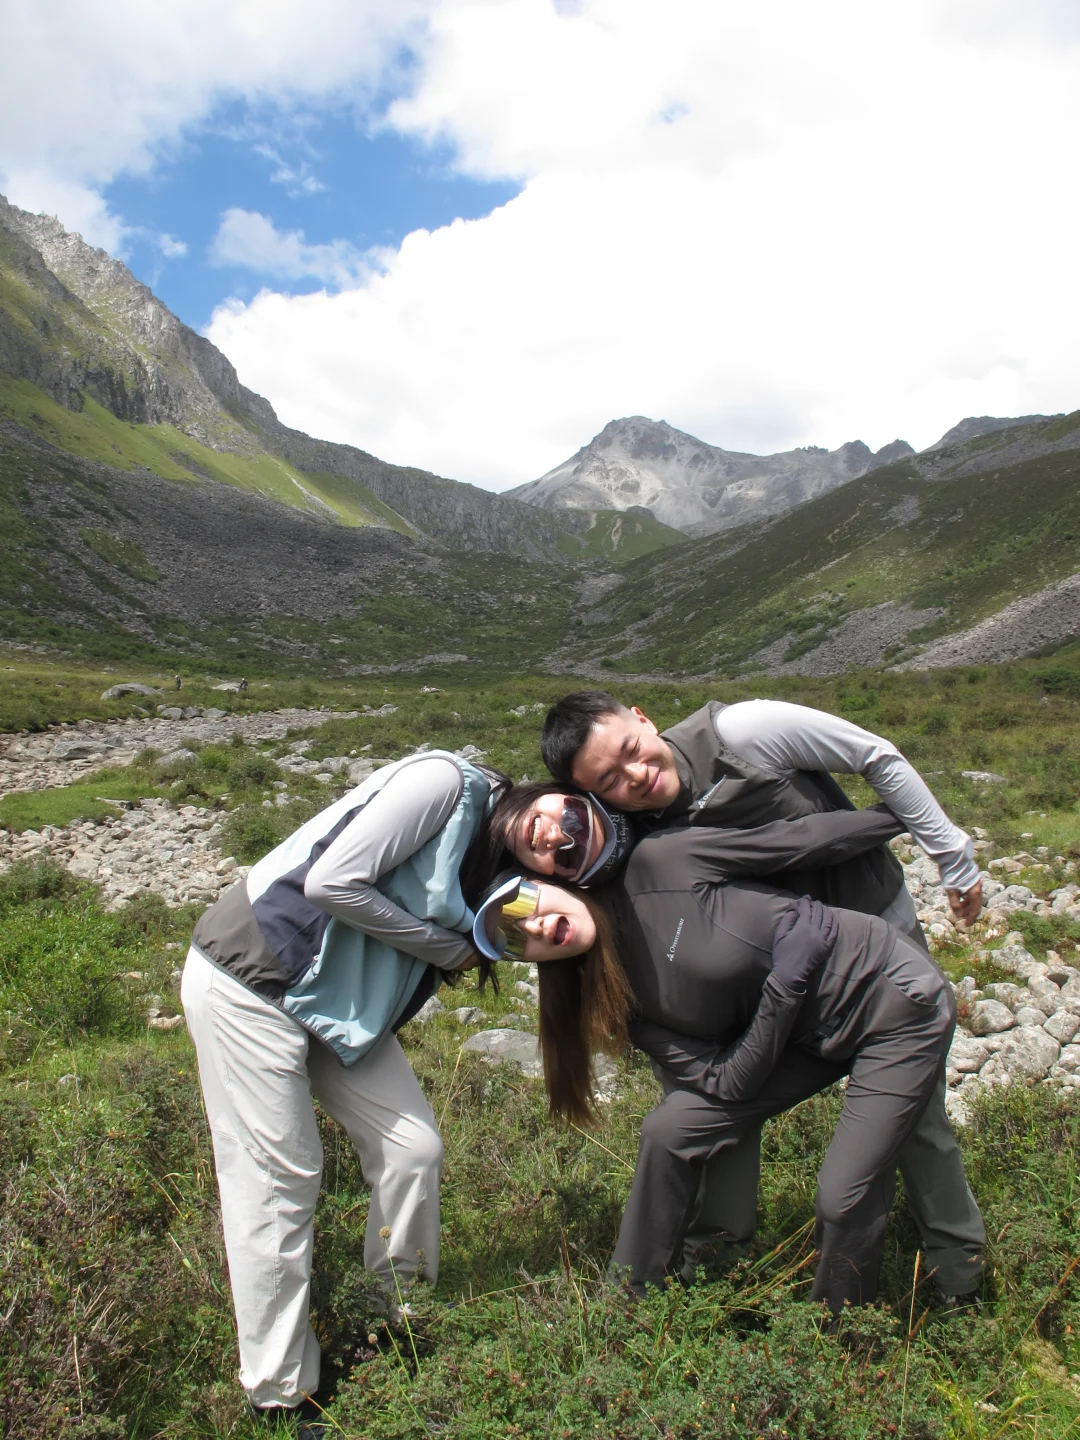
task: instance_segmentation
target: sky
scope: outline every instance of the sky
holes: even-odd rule
[[[1080,10],[1072,0],[908,0],[900,7],[862,0],[258,0],[4,0],[0,8],[0,191],[18,206],[48,213],[123,259],[186,323],[208,335],[290,426],[498,491],[555,467],[615,417],[643,413],[725,448],[763,453],[861,439],[875,449],[899,437],[922,449],[965,415],[1049,413],[1078,409]]]

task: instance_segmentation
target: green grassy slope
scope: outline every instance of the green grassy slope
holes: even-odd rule
[[[910,461],[883,468],[811,502],[781,519],[646,556],[628,565],[627,582],[606,601],[601,615],[579,630],[571,652],[580,657],[613,656],[618,669],[692,671],[735,668],[759,648],[787,634],[812,635],[816,644],[850,612],[889,601],[920,608],[945,607],[947,614],[921,634],[927,637],[966,626],[1010,602],[1080,568],[1080,415],[1056,423],[1062,436],[1075,434],[1078,448],[961,478],[927,481]],[[630,625],[635,625],[638,647],[621,656]]]
[[[256,446],[253,438],[243,452],[211,449],[173,426],[132,424],[120,419],[89,397],[78,412],[58,404],[31,382],[0,376],[0,415],[69,454],[126,471],[144,468],[164,478],[189,483],[214,480],[266,496],[301,510],[352,526],[381,524],[411,536],[415,529],[357,481],[326,474],[306,474]]]
[[[650,512],[639,510],[624,512],[612,510],[591,511],[588,525],[579,534],[567,535],[558,548],[570,558],[586,561],[608,560],[618,562],[625,562],[667,547],[686,543],[685,535],[655,519]]]

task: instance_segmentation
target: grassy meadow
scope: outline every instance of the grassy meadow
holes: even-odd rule
[[[942,1318],[915,1267],[915,1233],[901,1203],[891,1218],[881,1307],[849,1315],[834,1336],[806,1300],[815,1177],[839,1103],[821,1096],[767,1127],[758,1239],[731,1271],[633,1303],[602,1283],[635,1156],[637,1126],[658,1095],[649,1069],[634,1055],[621,1060],[618,1092],[590,1133],[548,1122],[539,1085],[462,1052],[463,1027],[448,1012],[402,1036],[446,1137],[442,1272],[437,1290],[417,1287],[411,1331],[391,1335],[378,1321],[361,1259],[367,1192],[345,1135],[324,1116],[325,1183],[317,1217],[314,1321],[324,1349],[328,1413],[343,1440],[549,1440],[744,1440],[976,1440],[1060,1440],[1080,1434],[1080,1111],[1041,1088],[985,1098],[961,1144],[989,1230],[993,1297],[981,1316]],[[196,915],[146,898],[106,913],[95,888],[46,863],[13,867],[0,884],[0,1435],[78,1440],[255,1439],[241,1402],[211,1154],[187,1032],[148,1032],[147,1006],[178,1007],[175,977]],[[767,694],[836,710],[899,742],[958,820],[986,827],[1002,853],[1046,843],[1059,856],[1080,857],[1079,655],[1066,651],[1046,661],[933,673],[618,689],[665,726],[715,694],[729,700]],[[182,700],[236,711],[299,704],[342,710],[395,704],[394,714],[332,720],[311,734],[310,757],[357,752],[392,759],[418,746],[476,746],[515,778],[542,774],[536,738],[544,706],[570,686],[562,678],[461,676],[451,671],[407,679],[263,678],[243,696],[210,691],[211,678],[187,677]],[[266,809],[285,743],[194,746],[196,760],[165,768],[147,751],[128,772],[103,771],[71,787],[0,800],[0,823],[16,829],[73,819],[114,786],[120,799],[153,793],[225,812],[229,850],[250,861],[328,797],[326,786],[288,775],[289,809]],[[14,650],[0,656],[2,728],[39,730],[65,719],[133,713],[132,703],[100,701],[105,686],[127,678],[166,683],[162,667],[104,670]],[[489,1024],[513,1014],[518,970],[509,966],[499,993],[477,993],[471,977],[440,994],[446,1007],[479,1004]],[[1080,926],[1019,920],[1035,953],[1080,944]],[[963,769],[998,772],[1003,785],[964,780]],[[972,968],[969,956],[942,955],[955,976]],[[1054,871],[1024,882],[1051,886]]]

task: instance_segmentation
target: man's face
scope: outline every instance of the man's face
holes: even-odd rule
[[[574,761],[572,771],[574,782],[583,789],[594,792],[614,808],[629,811],[661,810],[672,804],[679,794],[681,785],[672,750],[659,736],[656,726],[636,706],[629,712],[612,714],[595,723]]]

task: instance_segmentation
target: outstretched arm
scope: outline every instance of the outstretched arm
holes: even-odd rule
[[[753,1099],[771,1074],[787,1044],[805,995],[807,982],[831,952],[839,929],[834,911],[805,896],[790,905],[778,923],[773,942],[773,969],[765,984],[756,1014],[744,1034],[733,1044],[721,1046],[712,1041],[689,1036],[640,1018],[630,1026],[631,1040],[670,1075],[676,1085],[718,1100],[745,1101]]]
[[[716,721],[717,734],[738,755],[772,773],[795,770],[861,774],[939,867],[942,886],[961,891],[970,890],[979,880],[970,837],[949,819],[919,774],[891,742],[835,715],[787,702],[756,700],[733,704],[720,712]]]
[[[705,824],[691,826],[682,842],[688,849],[688,857],[699,863],[700,873],[716,879],[772,874],[790,868],[814,869],[837,864],[902,834],[903,826],[884,804],[861,810],[826,811],[790,820],[780,820],[748,830],[717,829]],[[658,832],[645,844],[662,842],[666,832]]]

